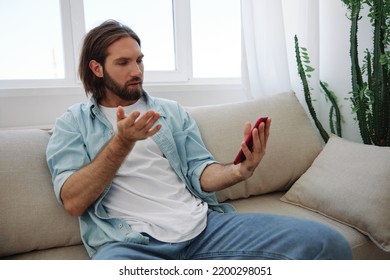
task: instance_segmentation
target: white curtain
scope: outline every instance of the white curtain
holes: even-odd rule
[[[241,0],[242,30],[242,54],[243,58],[242,67],[242,76],[244,89],[249,98],[257,98],[289,90],[299,91],[301,86],[297,71],[294,47],[294,34],[298,36],[301,46],[308,48],[312,67],[317,68],[318,64],[319,37],[318,35],[319,23],[318,0]],[[318,70],[312,79],[318,80]],[[316,91],[316,83],[313,82],[314,91]]]
[[[242,79],[245,91],[248,99],[259,98],[292,89],[307,112],[307,107],[305,103],[302,84],[298,74],[294,46],[294,35],[298,36],[300,45],[308,49],[311,62],[310,64],[315,70],[309,80],[312,95],[313,105],[321,122],[329,132],[329,104],[324,95],[320,91],[319,80],[323,81],[329,84],[331,90],[336,93],[343,120],[343,137],[357,142],[361,142],[359,130],[351,110],[350,94],[351,90],[351,82],[349,48],[350,23],[347,9],[342,0],[241,0],[242,12]],[[372,45],[371,35],[371,26],[369,21],[360,21],[359,26],[359,45],[361,54]]]

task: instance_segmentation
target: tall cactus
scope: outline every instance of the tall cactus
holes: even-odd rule
[[[390,0],[341,0],[347,7],[350,13],[349,19],[351,20],[350,39],[351,75],[352,73],[352,96],[351,98],[353,110],[356,114],[362,139],[365,144],[371,144],[383,146],[390,146],[390,51],[388,50],[390,39]],[[364,3],[369,7],[368,15],[373,28],[373,47],[372,51],[367,50],[364,68],[365,73],[362,73],[362,69],[359,64],[358,41],[358,23],[361,18],[360,13]],[[363,74],[368,78],[364,82]]]
[[[358,40],[358,22],[360,19],[360,13],[362,6],[361,0],[351,0],[347,1],[343,0],[343,2],[347,5],[350,12],[351,27],[350,30],[350,51],[351,63],[352,85],[352,96],[351,100],[353,105],[353,108],[357,118],[361,136],[364,143],[367,144],[371,144],[370,134],[368,127],[368,119],[372,119],[366,113],[370,111],[369,108],[369,99],[366,94],[367,88],[363,80],[361,68],[359,63]]]
[[[329,140],[329,135],[322,125],[316,114],[314,107],[312,103],[311,93],[309,83],[307,78],[311,78],[311,74],[315,69],[310,66],[310,59],[306,48],[300,47],[298,38],[295,34],[295,51],[298,73],[302,82],[304,93],[305,99],[308,109],[319,132],[325,143]],[[337,97],[333,92],[329,90],[325,82],[320,81],[320,85],[326,96],[330,100],[331,104],[329,116],[329,120],[331,132],[341,137],[342,136],[341,121],[341,115],[339,107],[337,103]]]
[[[368,2],[373,2],[369,14],[372,20],[374,28],[373,66],[372,81],[373,100],[372,111],[373,113],[371,135],[372,140],[375,145],[390,146],[390,121],[390,70],[388,58],[389,54],[386,54],[386,49],[389,45],[389,25],[390,5],[389,1],[377,0]]]

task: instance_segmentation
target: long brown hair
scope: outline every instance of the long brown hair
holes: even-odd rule
[[[99,102],[105,95],[105,89],[103,79],[96,76],[89,67],[89,63],[91,60],[95,60],[103,66],[107,55],[107,50],[109,46],[118,40],[125,37],[131,37],[136,40],[140,47],[141,45],[141,41],[137,34],[130,28],[114,20],[107,20],[100,25],[92,29],[86,34],[80,56],[79,69],[79,75],[87,95],[90,94]]]

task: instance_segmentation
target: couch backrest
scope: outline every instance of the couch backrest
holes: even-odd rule
[[[232,162],[240,148],[240,144],[243,139],[243,129],[245,121],[249,121],[253,124],[259,116],[267,116],[272,118],[271,131],[266,153],[261,164],[250,179],[218,193],[218,200],[223,201],[231,199],[245,198],[254,195],[258,195],[270,192],[288,189],[308,168],[322,149],[322,144],[317,132],[300,103],[293,92],[278,93],[270,97],[237,103],[188,108],[188,112],[194,117],[197,122],[206,146],[220,162],[225,163]]]
[[[19,130],[0,131],[0,232],[0,257],[26,252],[38,249],[44,249],[79,244],[81,243],[79,230],[78,219],[67,214],[55,198],[50,175],[46,164],[45,153],[50,133],[37,129]]]

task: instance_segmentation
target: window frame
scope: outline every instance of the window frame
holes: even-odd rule
[[[169,87],[173,85],[189,86],[210,85],[241,85],[241,78],[194,78],[192,71],[192,54],[191,31],[191,5],[190,0],[172,0],[173,14],[173,20],[175,36],[175,70],[171,71],[149,71],[145,68],[145,85],[149,85],[153,87]],[[81,87],[81,83],[78,76],[77,67],[82,40],[85,35],[84,6],[83,1],[77,0],[59,0],[62,27],[64,51],[64,68],[65,78],[61,79],[26,79],[0,80],[0,96],[3,89],[50,88],[62,88]]]

